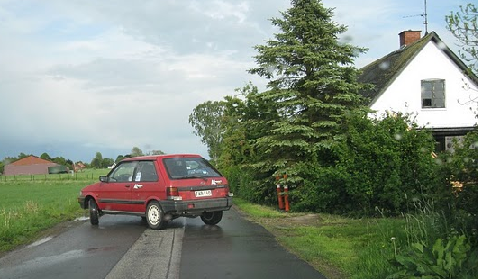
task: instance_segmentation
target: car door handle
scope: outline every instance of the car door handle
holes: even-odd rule
[[[135,184],[133,188],[135,189],[139,189],[143,187],[143,185],[137,184]]]
[[[132,185],[127,184],[129,185],[125,185],[126,188],[128,188]]]

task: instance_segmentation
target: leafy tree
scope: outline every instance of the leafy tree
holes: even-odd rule
[[[92,159],[91,164],[90,162],[91,167],[96,168],[102,168],[103,157],[102,156],[101,152],[96,152],[96,155],[94,159]]]
[[[65,159],[64,157],[54,157],[56,158],[51,158],[51,161],[60,165],[67,166],[71,166],[73,165],[73,161],[69,159]]]
[[[122,155],[118,155],[114,162],[115,163],[117,164],[118,163],[126,157]]]
[[[274,18],[270,21],[281,31],[275,34],[275,39],[268,41],[267,45],[261,45],[254,47],[259,53],[255,58],[258,66],[248,71],[268,79],[269,91],[260,94],[259,98],[278,114],[278,118],[265,120],[270,129],[268,134],[263,134],[256,142],[257,152],[264,155],[256,165],[257,169],[268,172],[272,175],[286,173],[298,182],[303,179],[295,165],[303,161],[316,162],[322,164],[333,162],[331,148],[340,137],[339,131],[342,119],[346,112],[359,108],[364,103],[358,92],[365,87],[357,82],[358,70],[353,67],[354,59],[365,50],[339,41],[339,35],[347,31],[346,27],[332,21],[333,9],[324,8],[320,0],[291,0],[292,7],[282,14],[282,18]]]
[[[18,159],[22,159],[30,156],[34,156],[31,154],[26,154],[22,152],[21,152],[18,157]]]
[[[224,102],[218,101],[208,101],[204,103],[197,105],[189,116],[189,122],[195,130],[193,133],[201,138],[201,141],[208,147],[208,154],[212,160],[217,161],[221,154],[221,145],[223,138],[223,116],[225,107]]]
[[[131,157],[137,157],[144,156],[144,155],[141,149],[137,147],[133,147],[131,151]]]
[[[160,150],[153,150],[149,153],[152,155],[162,155],[166,154],[166,153]]]
[[[48,153],[45,152],[41,154],[40,158],[46,160],[50,160],[51,162],[51,158]]]
[[[478,74],[478,25],[477,21],[478,13],[477,7],[472,3],[470,3],[465,6],[460,5],[460,12],[450,12],[450,15],[446,16],[447,28],[458,40],[461,48],[460,54],[461,58],[469,63],[469,67],[476,74]]]
[[[111,166],[115,163],[113,159],[111,158],[104,158],[101,163],[101,167],[104,168]]]

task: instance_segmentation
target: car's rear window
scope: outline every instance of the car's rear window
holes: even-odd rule
[[[202,177],[218,177],[222,176],[206,159],[202,158],[185,158],[180,157],[176,158],[168,158],[162,159],[166,167],[169,177],[173,179],[193,178]]]

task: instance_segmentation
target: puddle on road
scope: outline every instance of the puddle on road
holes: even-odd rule
[[[50,236],[50,237],[45,238],[38,240],[27,246],[27,248],[30,248],[38,246],[52,239],[53,237]]]
[[[83,216],[84,217],[79,217],[74,220],[75,221],[85,221],[89,220],[89,217]]]

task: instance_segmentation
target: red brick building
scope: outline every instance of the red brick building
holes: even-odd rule
[[[49,174],[49,167],[59,167],[59,165],[50,161],[33,156],[28,156],[30,157],[23,158],[5,166],[4,175],[8,176],[17,175],[23,175],[44,174]]]

